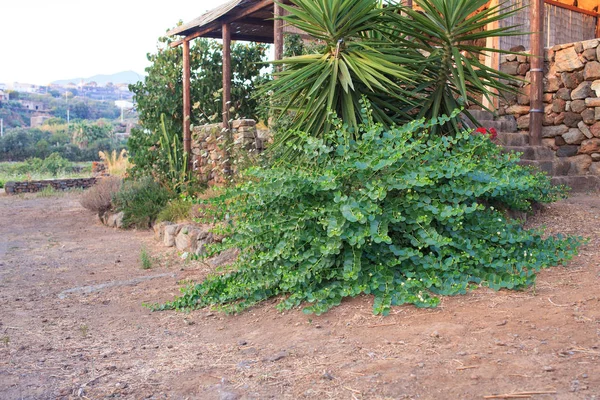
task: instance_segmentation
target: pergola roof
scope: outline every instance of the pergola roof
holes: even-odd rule
[[[273,43],[274,39],[274,23],[273,19],[274,9],[274,0],[231,0],[226,3],[168,32],[167,36],[181,36],[188,37],[192,35],[195,37],[222,38],[222,26],[225,22],[230,24],[231,34],[231,40],[242,40],[266,43]]]

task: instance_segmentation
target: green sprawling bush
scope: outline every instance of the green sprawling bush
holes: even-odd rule
[[[157,216],[156,221],[159,222],[163,221],[178,222],[188,220],[191,218],[192,210],[192,203],[188,200],[181,198],[177,198],[169,201],[167,205],[161,210]]]
[[[160,211],[164,208],[170,198],[170,192],[163,186],[156,182],[151,177],[146,177],[138,180],[125,180],[120,189],[115,195],[113,199],[113,207],[118,211],[124,211],[123,225],[127,228],[133,227],[142,228],[148,228],[155,220]]]
[[[322,313],[349,297],[363,293],[374,295],[374,313],[386,315],[393,305],[411,303],[419,307],[437,306],[440,295],[462,294],[477,285],[493,288],[521,289],[535,283],[536,271],[570,260],[582,239],[570,237],[542,237],[539,231],[523,229],[517,222],[505,219],[500,207],[529,210],[532,202],[551,202],[559,197],[564,188],[551,187],[548,177],[517,164],[518,156],[504,153],[485,135],[459,132],[454,137],[430,135],[432,125],[421,120],[397,128],[387,129],[371,123],[363,124],[360,140],[352,140],[353,135],[336,120],[333,137],[318,139],[305,136],[301,159],[269,169],[250,170],[248,183],[230,189],[223,195],[210,200],[207,209],[212,217],[222,221],[222,231],[229,236],[215,251],[239,247],[240,256],[225,274],[211,276],[202,283],[183,289],[183,295],[170,303],[155,307],[159,309],[184,309],[216,305],[229,312],[237,312],[273,296],[282,296],[279,310],[306,304],[305,312]]]

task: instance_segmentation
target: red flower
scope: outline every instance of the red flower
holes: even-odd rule
[[[496,129],[492,127],[492,128],[487,129],[483,127],[480,127],[476,129],[475,132],[476,133],[484,135],[488,135],[490,136],[490,140],[495,140],[497,137],[497,133]]]

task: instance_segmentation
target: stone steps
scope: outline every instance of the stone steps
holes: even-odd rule
[[[508,132],[517,132],[517,121],[513,116],[509,116],[495,117],[493,113],[483,110],[469,110],[469,112],[479,123],[483,127],[488,129],[493,128],[497,131]]]
[[[518,147],[527,146],[529,143],[529,135],[525,133],[516,132],[512,132],[498,131],[497,134],[497,140],[499,144],[503,146]]]
[[[600,190],[600,177],[593,175],[575,175],[571,176],[556,176],[551,178],[552,185],[563,185],[567,186],[571,188],[573,192],[589,192],[596,191]]]
[[[522,153],[521,160],[546,161],[553,161],[556,159],[555,152],[551,149],[547,147],[543,146],[504,146],[504,152],[515,152]]]

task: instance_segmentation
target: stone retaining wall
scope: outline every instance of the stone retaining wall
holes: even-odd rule
[[[217,237],[210,232],[210,227],[205,225],[200,225],[185,223],[181,224],[177,224],[170,222],[164,221],[154,225],[154,238],[167,247],[176,247],[178,250],[201,256],[206,253],[206,247],[210,244],[221,241],[223,238]]]
[[[232,121],[231,131],[223,129],[221,124],[213,124],[194,127],[192,131],[192,161],[194,169],[198,174],[201,181],[211,185],[224,183],[228,177],[235,173],[240,163],[244,162],[245,158],[254,156],[264,150],[266,139],[256,128],[256,121],[249,119]]]
[[[598,39],[561,45],[546,49],[544,75],[544,115],[542,132],[544,145],[554,150],[557,157],[573,162],[582,167],[582,172],[600,176],[600,48]],[[507,102],[501,102],[498,112],[499,115],[514,115],[517,120],[517,125],[520,130],[529,130],[530,94],[530,57],[504,54],[501,59],[500,70],[526,81],[519,84],[521,95],[508,95]],[[524,51],[524,48],[516,48],[512,51]]]
[[[44,180],[34,181],[12,182],[7,182],[5,185],[5,192],[10,195],[13,195],[23,193],[31,193],[38,192],[49,186],[56,190],[70,190],[76,188],[88,188],[92,186],[96,183],[96,178],[78,178],[76,179],[66,179]]]

